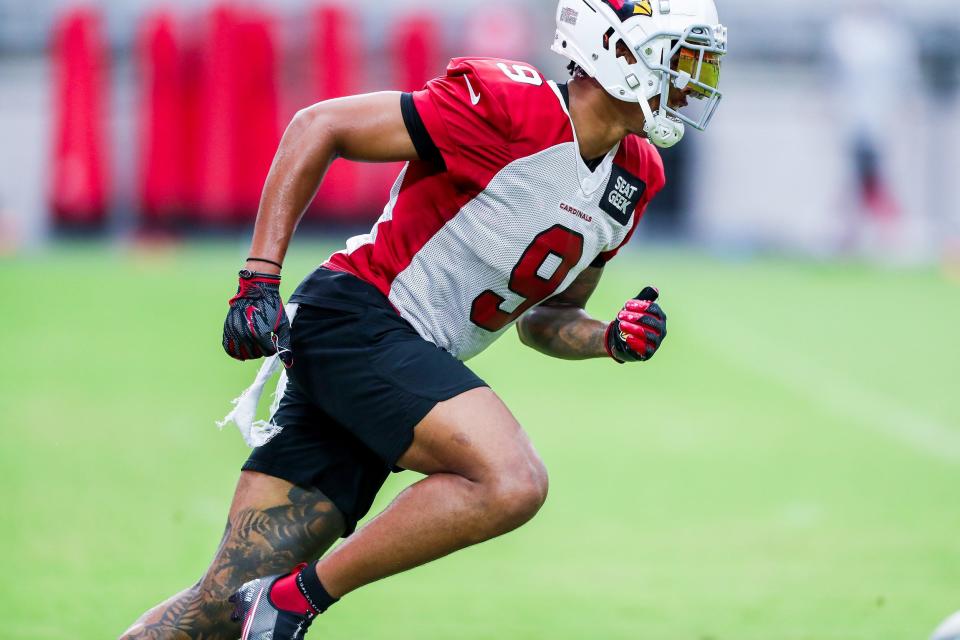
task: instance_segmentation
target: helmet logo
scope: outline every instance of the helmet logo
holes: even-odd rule
[[[653,17],[653,12],[651,0],[606,0],[606,3],[612,7],[621,21],[625,21],[634,16],[639,15]]]
[[[634,15],[642,15],[652,17],[653,13],[650,0],[643,0],[634,3],[633,12]]]

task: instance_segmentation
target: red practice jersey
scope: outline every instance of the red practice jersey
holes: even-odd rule
[[[452,60],[446,73],[412,94],[412,104],[441,158],[440,162],[410,161],[399,175],[383,213],[370,233],[349,239],[345,249],[333,255],[324,266],[352,274],[377,287],[422,337],[465,361],[490,345],[527,310],[567,288],[586,267],[606,263],[629,239],[650,200],[665,185],[662,161],[653,145],[632,134],[623,140],[591,171],[581,156],[563,90],[530,65],[501,59],[461,58]]]

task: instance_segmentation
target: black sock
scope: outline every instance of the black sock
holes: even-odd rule
[[[322,613],[339,600],[330,595],[320,581],[316,571],[317,561],[305,567],[297,576],[296,583],[300,591],[309,603],[318,613]]]

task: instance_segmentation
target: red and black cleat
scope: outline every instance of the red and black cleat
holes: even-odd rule
[[[241,640],[303,640],[306,632],[317,613],[309,605],[299,602],[300,598],[290,598],[279,592],[284,589],[277,589],[277,583],[282,580],[293,579],[306,565],[301,563],[290,574],[269,576],[252,580],[244,584],[228,601],[235,606],[230,620],[242,623]]]

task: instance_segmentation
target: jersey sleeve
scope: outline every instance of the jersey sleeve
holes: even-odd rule
[[[644,194],[637,206],[629,231],[622,242],[616,247],[600,253],[590,266],[602,268],[619,253],[619,252],[631,239],[650,202],[662,189],[666,183],[666,178],[662,161],[656,149],[647,142],[635,138],[632,142],[641,144],[640,153],[634,153],[632,149],[625,154],[625,168],[642,179],[646,185]]]
[[[456,181],[463,183],[483,182],[485,176],[491,175],[510,162],[511,120],[498,92],[489,86],[478,67],[483,62],[455,59],[449,64],[446,75],[432,80],[421,90],[412,93],[412,100],[426,133],[438,151],[446,169]]]

